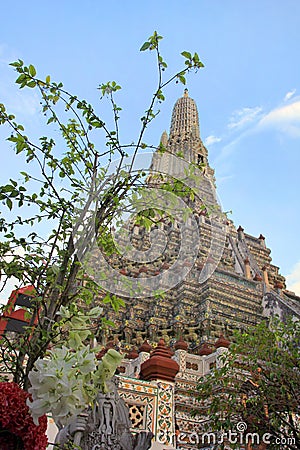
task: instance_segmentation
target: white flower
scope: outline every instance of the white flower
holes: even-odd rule
[[[90,404],[94,401],[100,387],[104,392],[106,388],[106,381],[112,377],[122,358],[120,354],[111,348],[98,364],[95,354],[96,350],[85,345],[85,341],[91,334],[90,328],[92,319],[97,318],[102,312],[102,308],[96,307],[87,312],[78,311],[76,304],[72,309],[61,307],[58,313],[62,317],[61,327],[68,336],[65,346],[55,348],[48,352],[45,358],[37,360],[33,369],[28,376],[32,387],[28,390],[32,395],[33,402],[27,402],[34,420],[36,424],[39,417],[46,413],[51,413],[54,420],[59,421],[61,425],[65,425],[71,421]]]
[[[90,346],[87,346],[87,347],[77,352],[76,353],[78,368],[83,374],[87,374],[93,372],[96,368],[97,361],[95,355],[95,354],[90,351]]]
[[[93,375],[97,367],[97,361],[95,355],[91,350],[89,346],[76,351],[71,351],[65,347],[55,349],[49,352],[48,357],[42,360],[37,360],[34,370],[30,372],[29,377],[31,385],[29,392],[32,394],[33,402],[28,402],[34,420],[44,413],[50,412],[55,420],[59,420],[62,424],[66,424],[75,416],[85,408],[87,403],[91,402],[96,395],[93,383]]]

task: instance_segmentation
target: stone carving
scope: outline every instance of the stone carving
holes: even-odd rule
[[[131,423],[129,417],[129,411],[124,401],[118,394],[117,390],[116,381],[107,382],[109,392],[105,393],[99,392],[93,407],[79,415],[71,424],[61,429],[57,435],[55,442],[59,448],[65,448],[65,444],[71,443],[83,450],[149,450],[153,436],[152,432],[141,432],[134,435],[130,432]]]

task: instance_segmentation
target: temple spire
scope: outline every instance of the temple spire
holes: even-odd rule
[[[161,137],[160,144],[166,149],[168,153],[181,157],[188,163],[193,163],[199,166],[204,175],[214,184],[214,170],[209,166],[207,150],[200,137],[199,122],[197,107],[195,101],[189,97],[188,89],[185,89],[182,97],[177,100],[173,109],[169,137],[165,130]],[[157,152],[153,155],[151,166],[151,170],[156,172],[173,174],[180,173],[182,165],[181,159],[162,158],[161,153]]]
[[[184,139],[189,138],[200,139],[199,121],[197,108],[196,104],[194,100],[188,96],[188,89],[185,89],[183,96],[177,100],[173,109],[170,132],[170,139],[175,139],[179,137]]]

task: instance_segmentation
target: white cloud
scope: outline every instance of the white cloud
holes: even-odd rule
[[[24,116],[32,116],[38,113],[41,109],[40,104],[40,100],[37,93],[33,91],[24,91],[26,90],[19,91],[12,81],[2,79],[0,83],[0,92],[1,100],[5,105],[8,112]]]
[[[229,129],[234,129],[243,127],[251,123],[256,119],[257,119],[261,112],[262,112],[262,108],[260,107],[254,107],[252,108],[246,107],[243,108],[234,112],[230,118],[228,126]]]
[[[241,109],[233,112],[230,118],[228,123],[226,132],[219,137],[212,135],[208,136],[204,141],[205,145],[211,145],[218,142],[222,141],[224,144],[213,163],[217,164],[227,158],[230,154],[234,152],[238,143],[246,136],[250,133],[253,132],[262,115],[262,107],[255,107],[251,108],[245,107]],[[253,125],[250,127],[246,125]]]
[[[224,144],[216,159],[217,163],[226,159],[236,150],[238,144],[240,144],[241,140],[254,133],[260,132],[268,128],[278,131],[294,138],[300,138],[300,96],[296,96],[289,104],[282,105],[267,112],[263,112],[263,108],[258,106],[253,108],[245,107],[232,113],[227,128],[227,132],[219,138]],[[208,136],[205,142],[209,143],[214,141],[215,136]],[[294,90],[287,93],[285,98],[291,98],[295,92]]]
[[[206,138],[204,141],[204,145],[208,145],[206,146],[212,145],[221,141],[222,139],[219,137],[213,136],[215,135],[211,135],[207,137]]]
[[[287,101],[291,99],[296,92],[296,89],[294,89],[288,92],[287,93],[284,98],[284,101]]]
[[[231,175],[218,176],[218,186],[220,186],[225,183],[229,180],[233,179],[235,177],[232,173]]]
[[[298,262],[294,267],[291,273],[290,274],[286,276],[287,285],[288,289],[294,292],[298,295],[300,296],[300,262]]]
[[[26,93],[26,95],[16,95],[15,99],[12,101],[16,102],[13,107],[16,112],[16,113],[20,113],[24,115],[29,115],[31,116],[37,114],[40,110],[40,100],[36,92],[31,92],[33,93]]]
[[[22,117],[35,116],[41,109],[39,96],[35,90],[25,89],[20,90],[18,86],[14,83],[18,75],[10,65],[9,67],[9,63],[17,59],[14,55],[15,51],[5,44],[0,43],[0,67],[1,71],[0,88],[0,95],[1,103],[5,104],[6,108],[8,112]]]
[[[272,110],[261,119],[259,123],[259,128],[276,128],[282,132],[291,136],[292,137],[300,137],[300,100],[298,99],[292,103],[288,105],[277,108]]]

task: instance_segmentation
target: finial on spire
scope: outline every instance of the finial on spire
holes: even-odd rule
[[[184,90],[184,96],[183,94],[184,97],[188,97],[188,90],[186,87]]]

